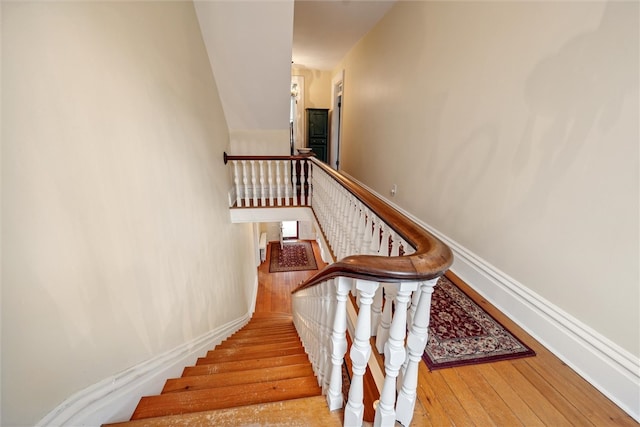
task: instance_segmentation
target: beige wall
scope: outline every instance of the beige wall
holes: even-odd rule
[[[634,355],[640,355],[639,279],[638,12],[638,2],[399,2],[335,69],[345,69],[345,106],[341,167],[386,196],[393,184],[399,185],[395,202]]]
[[[227,175],[221,156],[229,141],[226,123],[192,4],[187,2],[30,3],[2,2],[2,257],[2,426],[32,425],[73,393],[136,364],[176,347],[248,312],[256,273],[253,265],[252,226],[230,224],[227,203]]]
[[[293,67],[292,75],[303,76],[305,84],[305,104],[304,108],[332,108],[331,97],[331,71],[315,70],[297,67]]]
[[[294,0],[199,1],[195,0],[195,7],[212,68],[219,87],[220,96],[228,126],[231,131],[242,130],[284,130],[288,132],[289,126],[290,92],[290,66],[292,46]]]

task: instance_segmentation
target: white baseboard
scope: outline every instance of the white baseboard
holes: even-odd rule
[[[179,377],[184,367],[195,364],[196,359],[212,348],[248,322],[252,312],[252,311],[197,338],[113,376],[105,379],[71,396],[41,420],[36,426],[65,426],[99,426],[105,423],[128,421],[141,396],[158,394],[167,378]]]
[[[464,247],[402,209],[378,193],[360,183],[364,187],[433,234],[450,247],[454,255],[454,261],[451,270],[502,312],[521,327],[591,384],[637,421],[640,421],[640,359],[617,345],[588,326],[499,270]]]

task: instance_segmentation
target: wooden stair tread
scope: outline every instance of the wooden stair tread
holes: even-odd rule
[[[216,373],[238,371],[246,369],[258,369],[270,367],[281,366],[304,363],[309,363],[307,354],[297,354],[293,355],[280,357],[268,357],[243,361],[243,360],[227,362],[220,362],[208,363],[211,359],[203,359],[199,360],[200,364],[192,367],[187,367],[183,372],[182,376],[193,375],[204,375]]]
[[[148,396],[141,399],[131,418],[132,420],[153,417],[234,407],[293,399],[321,395],[321,389],[318,385],[315,377],[304,377],[267,382],[237,385],[212,389],[207,389],[182,392],[168,393],[155,396]]]
[[[285,401],[245,406],[220,410],[145,419],[105,425],[105,427],[190,427],[194,426],[247,427],[252,426],[271,427],[294,426],[321,427],[342,426],[342,410],[329,412],[325,399],[322,395]]]
[[[269,341],[249,346],[229,346],[221,348],[217,348],[208,352],[207,355],[217,352],[223,353],[223,351],[232,355],[242,352],[255,353],[259,354],[261,352],[281,348],[302,347],[302,343],[298,340],[295,341],[291,340],[271,342]]]
[[[216,350],[209,353],[204,357],[197,360],[197,365],[217,363],[222,363],[230,360],[237,361],[250,360],[258,358],[269,358],[300,354],[306,354],[302,346],[298,346],[292,347],[277,348],[268,350],[264,350],[258,353],[250,351],[248,352],[238,351],[238,349],[232,349]]]
[[[280,333],[284,334],[289,333],[297,333],[297,331],[293,325],[289,326],[274,326],[253,328],[241,329],[235,332],[231,337],[241,337],[245,335],[248,336],[252,336],[256,334],[263,335],[272,335]]]
[[[252,320],[267,318],[269,319],[278,318],[285,318],[292,319],[292,317],[291,313],[283,312],[275,312],[270,311],[266,312],[257,312],[253,313],[252,318]]]
[[[285,320],[273,319],[269,320],[269,319],[258,321],[252,321],[243,326],[240,330],[244,330],[260,328],[281,328],[285,329],[290,328],[295,328],[292,319]]]
[[[267,343],[292,341],[300,343],[299,336],[294,332],[290,333],[270,335],[265,336],[265,335],[231,337],[222,342],[214,348],[215,350],[223,348],[245,346]]]
[[[189,376],[167,380],[161,393],[192,391],[200,389],[225,387],[233,385],[246,384],[257,382],[264,382],[308,376],[309,377],[314,377],[313,369],[309,363],[304,364],[292,365],[235,372],[229,372],[209,375]]]

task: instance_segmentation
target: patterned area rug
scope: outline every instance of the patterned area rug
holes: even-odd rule
[[[529,356],[534,356],[535,352],[515,337],[503,326],[474,302],[454,284],[450,280],[443,276],[435,286],[432,301],[428,345],[422,357],[430,370],[496,361]]]
[[[315,270],[317,267],[311,243],[307,241],[298,241],[294,242],[285,242],[281,250],[279,242],[271,242],[271,250],[269,272],[275,272],[300,271],[307,270]]]

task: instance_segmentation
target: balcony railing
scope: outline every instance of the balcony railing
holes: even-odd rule
[[[375,415],[374,426],[393,426],[396,420],[406,426],[410,425],[415,405],[419,364],[426,345],[432,292],[438,279],[452,263],[452,253],[446,245],[415,223],[353,181],[314,158],[306,156],[280,157],[225,156],[225,160],[232,160],[235,197],[231,197],[231,206],[310,206],[332,254],[333,262],[298,287],[293,293],[292,306],[294,322],[325,394],[331,411],[343,407],[345,399],[342,392],[342,367],[347,350],[348,302],[349,292],[357,296],[357,316],[354,322],[350,352],[352,367],[351,381],[344,411],[344,426],[362,426],[364,403],[363,377],[372,352],[370,337],[375,336],[375,351],[384,354],[384,378]]]

